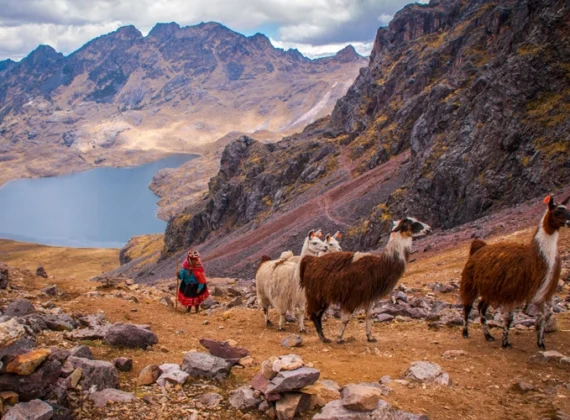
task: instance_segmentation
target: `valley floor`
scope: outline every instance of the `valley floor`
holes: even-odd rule
[[[451,387],[416,384],[400,385],[394,382],[387,384],[392,391],[384,398],[396,408],[415,413],[425,413],[432,419],[532,419],[553,418],[558,409],[570,414],[570,378],[567,370],[554,366],[528,364],[529,357],[538,352],[534,329],[515,329],[512,333],[513,348],[505,351],[500,348],[500,340],[490,343],[486,342],[477,323],[473,323],[470,339],[462,339],[460,327],[447,327],[432,331],[424,321],[409,321],[374,324],[373,329],[379,343],[366,343],[363,320],[353,319],[347,330],[348,343],[343,345],[320,343],[310,322],[303,347],[288,350],[279,345],[283,338],[298,331],[294,324],[288,324],[286,333],[264,327],[262,310],[243,307],[187,314],[163,305],[150,293],[138,294],[138,304],[124,296],[136,292],[138,286],[127,289],[103,288],[89,278],[118,264],[118,250],[73,250],[30,245],[0,240],[0,261],[22,270],[34,269],[40,261],[52,277],[45,279],[33,276],[28,271],[19,271],[17,282],[37,301],[49,300],[36,293],[43,287],[54,284],[68,295],[51,299],[67,312],[86,314],[101,311],[112,322],[125,322],[150,325],[160,341],[151,351],[116,349],[97,342],[87,342],[97,359],[111,360],[119,356],[133,357],[134,371],[121,374],[121,389],[135,391],[136,379],[142,368],[150,364],[181,363],[184,353],[193,349],[203,350],[198,339],[234,340],[253,354],[254,366],[243,369],[233,369],[231,378],[218,384],[217,391],[226,397],[230,390],[247,383],[256,375],[262,362],[271,356],[295,353],[321,371],[321,379],[333,379],[342,386],[349,383],[376,382],[386,374],[398,380],[414,361],[425,360],[440,364],[454,382]],[[438,299],[456,303],[457,292],[442,295],[425,286],[429,283],[458,281],[467,253],[468,241],[456,247],[436,254],[422,255],[418,253],[401,282],[417,296],[435,293]],[[177,403],[169,401],[144,414],[110,408],[96,412],[80,409],[75,413],[79,419],[94,416],[116,416],[120,418],[166,418]],[[546,336],[547,349],[570,355],[570,313],[556,314],[558,331]],[[41,334],[42,345],[62,345],[62,333],[50,332]],[[236,413],[226,412],[223,404],[222,411],[202,412],[202,418],[233,418]],[[332,316],[325,321],[325,333],[333,338],[340,322]],[[561,233],[560,246],[564,256],[570,252],[570,229]],[[535,389],[523,394],[513,390],[513,385],[521,381],[533,384]],[[511,235],[511,239],[527,241],[532,232],[528,229]],[[462,350],[466,353],[452,360],[442,356],[446,350]],[[234,282],[230,279],[210,279],[211,287],[217,284],[227,286]],[[567,283],[559,294],[562,300],[567,298],[570,289]],[[156,392],[138,389],[137,396]],[[261,418],[259,412],[249,413],[249,418]],[[227,303],[231,298],[215,298]],[[495,330],[494,335],[500,337],[500,331]],[[63,343],[70,347],[76,343]]]

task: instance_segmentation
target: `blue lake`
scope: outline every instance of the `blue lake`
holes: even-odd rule
[[[158,198],[148,187],[154,175],[163,168],[175,168],[196,157],[195,155],[172,155],[164,159],[136,167],[124,168],[98,168],[84,172],[50,178],[26,179],[11,181],[0,188],[0,238],[52,245],[78,247],[100,247],[111,248],[121,247],[133,236],[144,234],[165,232],[166,223],[156,217]]]

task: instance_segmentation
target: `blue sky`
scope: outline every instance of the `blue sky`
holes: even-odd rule
[[[158,22],[176,22],[184,27],[206,21],[219,22],[238,32],[250,35],[259,32],[266,34],[276,46],[283,48],[296,48],[306,55],[315,57],[332,54],[348,44],[354,45],[358,52],[365,55],[369,53],[378,27],[387,25],[395,13],[410,1],[404,0],[0,0],[0,60],[8,58],[19,60],[41,44],[48,44],[64,54],[69,54],[94,37],[111,32],[122,26],[133,24],[145,35]]]

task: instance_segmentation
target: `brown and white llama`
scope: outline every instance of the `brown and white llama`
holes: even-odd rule
[[[561,205],[557,205],[553,196],[548,196],[545,200],[547,208],[530,243],[526,245],[504,242],[488,245],[484,241],[476,240],[471,244],[470,255],[462,273],[460,293],[464,309],[464,320],[463,337],[468,338],[468,322],[473,303],[477,297],[481,297],[478,307],[484,335],[488,342],[495,339],[489,332],[485,316],[489,306],[502,307],[506,313],[502,344],[503,348],[512,347],[508,337],[513,318],[514,309],[524,304],[530,304],[535,306],[539,314],[536,324],[538,347],[544,350],[544,330],[546,322],[550,316],[549,303],[556,290],[561,268],[557,244],[560,227],[570,226],[570,213],[565,206],[570,197],[566,198]]]
[[[268,260],[264,256],[256,272],[256,288],[258,300],[263,308],[266,326],[272,326],[269,316],[269,307],[273,306],[279,314],[279,331],[283,331],[284,318],[287,312],[295,313],[299,322],[299,328],[301,332],[305,332],[304,319],[305,296],[299,285],[298,276],[298,267],[300,260],[289,259],[284,252],[279,260]],[[318,233],[312,230],[305,239],[300,257],[307,256],[316,256],[327,251],[327,245],[319,238]]]
[[[339,304],[342,315],[342,324],[337,337],[337,343],[342,343],[345,330],[355,309],[365,308],[366,332],[368,342],[375,342],[371,329],[371,315],[374,302],[391,292],[405,271],[412,244],[413,237],[427,234],[432,230],[429,226],[410,217],[406,217],[395,223],[388,244],[380,255],[365,253],[338,252],[324,255],[318,258],[307,256],[302,259],[300,267],[300,283],[306,294],[307,304],[307,313],[315,325],[320,339],[326,343],[331,341],[324,336],[322,325],[322,316],[330,305]]]

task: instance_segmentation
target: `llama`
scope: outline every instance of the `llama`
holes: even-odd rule
[[[328,248],[328,253],[333,252],[342,252],[342,248],[337,240],[341,239],[342,235],[338,230],[334,235],[327,234],[325,238],[325,242]]]
[[[299,262],[288,258],[283,258],[285,252],[279,260],[267,260],[267,257],[263,257],[256,273],[256,289],[258,299],[263,309],[267,326],[272,326],[269,316],[269,307],[272,306],[279,312],[279,331],[283,331],[284,318],[287,311],[293,312],[298,312],[297,317],[299,321],[299,327],[301,332],[306,332],[304,324],[304,311],[305,299],[304,292],[300,289],[299,284],[297,270]],[[327,245],[319,238],[317,232],[310,231],[304,242],[300,257],[311,255],[317,256],[321,252],[327,252]]]
[[[424,235],[432,231],[429,226],[410,217],[406,217],[395,223],[388,243],[382,254],[378,255],[356,252],[357,253],[343,252],[331,253],[318,258],[307,256],[302,259],[300,266],[300,285],[305,291],[307,300],[306,311],[315,325],[318,335],[322,342],[329,343],[329,339],[324,336],[322,325],[322,317],[327,308],[334,303],[340,305],[342,324],[337,337],[337,343],[344,343],[343,336],[354,310],[365,307],[366,333],[369,342],[376,342],[371,330],[371,314],[375,301],[391,292],[404,272],[411,249],[413,237]]]
[[[464,309],[464,320],[463,337],[469,338],[468,325],[469,315],[474,301],[481,296],[478,306],[484,335],[487,341],[493,341],[494,337],[489,332],[486,322],[486,312],[489,306],[502,307],[506,313],[502,344],[503,349],[513,347],[509,341],[509,329],[513,321],[513,309],[526,303],[534,305],[538,311],[539,315],[536,323],[538,347],[544,351],[544,330],[546,322],[550,316],[549,302],[556,290],[561,268],[557,246],[559,229],[564,226],[570,226],[570,213],[565,205],[570,199],[566,198],[561,205],[557,205],[553,196],[549,196],[544,200],[548,206],[529,245],[504,242],[488,245],[484,241],[476,240],[471,243],[470,255],[462,273],[460,293]]]

